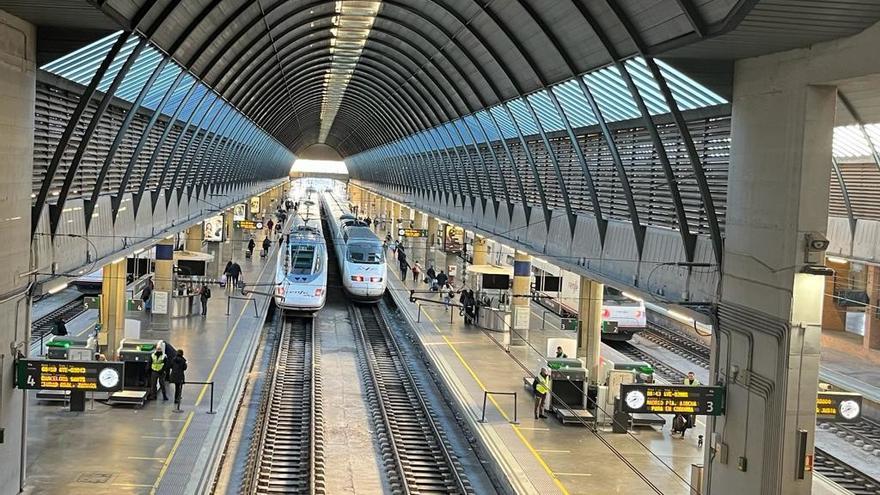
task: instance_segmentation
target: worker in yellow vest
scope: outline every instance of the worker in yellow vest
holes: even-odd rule
[[[542,368],[538,376],[535,377],[533,384],[533,388],[535,399],[535,408],[534,413],[535,419],[546,418],[544,414],[544,408],[546,397],[550,391],[550,384],[549,373],[546,368]]]
[[[150,377],[148,393],[148,400],[155,400],[157,397],[157,386],[161,390],[164,402],[168,400],[165,384],[165,374],[166,356],[161,349],[157,349],[151,356],[150,369]]]

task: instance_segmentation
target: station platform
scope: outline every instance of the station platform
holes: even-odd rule
[[[111,407],[99,401],[87,401],[85,412],[75,413],[56,403],[41,403],[29,392],[28,408],[27,481],[24,493],[108,494],[165,494],[206,493],[213,480],[213,470],[220,455],[236,408],[236,403],[263,327],[268,298],[261,295],[250,295],[243,299],[231,299],[226,315],[228,291],[213,285],[207,317],[197,316],[170,318],[170,329],[156,330],[151,328],[149,315],[141,312],[126,316],[142,320],[141,338],[167,340],[178,349],[183,348],[188,361],[186,379],[190,382],[214,382],[213,415],[209,411],[211,396],[210,386],[190,384],[184,388],[181,412],[175,412],[173,401],[149,401],[143,408]],[[234,258],[243,267],[243,279],[249,283],[272,284],[277,250],[276,243],[271,255],[265,259],[245,259],[237,253]],[[173,399],[173,386],[168,385],[169,399]],[[255,317],[254,300],[258,310]]]
[[[554,417],[535,420],[533,396],[522,386],[526,368],[534,373],[543,365],[547,339],[558,337],[574,338],[573,332],[561,329],[558,322],[533,305],[527,345],[506,348],[502,332],[487,332],[465,324],[456,307],[449,313],[439,304],[409,302],[410,289],[424,290],[428,287],[408,274],[406,282],[401,281],[399,268],[389,259],[389,290],[398,307],[411,324],[416,336],[472,430],[499,467],[500,473],[510,484],[510,489],[517,493],[566,494],[646,493],[691,494],[690,478],[692,464],[703,464],[703,448],[698,446],[698,436],[703,434],[705,425],[700,419],[684,438],[673,436],[668,425],[661,428],[641,428],[626,434],[612,433],[610,427],[599,427],[597,431],[578,425],[564,425]],[[433,263],[436,269],[456,263],[461,274],[462,261],[431,250],[409,257],[425,265]],[[813,493],[825,495],[846,493],[822,477],[815,476]],[[517,423],[513,423],[513,396],[488,396],[484,422],[479,421],[483,414],[484,392],[516,393]],[[419,295],[435,298],[440,303],[440,296]]]
[[[821,364],[820,379],[842,389],[860,393],[868,400],[880,406],[880,351],[866,349],[862,346],[861,337],[843,332],[825,330],[822,335]]]

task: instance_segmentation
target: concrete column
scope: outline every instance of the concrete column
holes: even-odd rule
[[[477,235],[474,239],[473,252],[473,265],[483,265],[489,263],[488,256],[488,243],[486,239],[482,237]]]
[[[0,10],[0,126],[2,133],[0,140],[0,212],[0,236],[4,240],[0,255],[3,268],[0,272],[0,294],[6,295],[0,303],[0,354],[5,355],[2,372],[3,382],[0,386],[0,428],[4,428],[4,440],[0,445],[0,495],[20,493],[25,473],[25,427],[26,405],[23,400],[25,394],[12,387],[12,361],[14,352],[28,353],[30,341],[30,306],[26,292],[30,278],[19,276],[38,266],[30,266],[31,193],[33,173],[33,146],[35,109],[36,51],[36,30],[34,26]]]
[[[184,248],[186,251],[199,252],[202,250],[202,245],[204,234],[204,228],[202,224],[197,224],[190,227],[186,230],[186,240]]]
[[[604,294],[604,284],[585,277],[581,275],[579,287],[579,302],[578,306],[579,320],[578,347],[578,357],[583,358],[589,374],[589,380],[593,383],[604,381],[604,377],[598,377],[598,369],[601,345],[602,305]]]
[[[154,276],[154,290],[159,291],[166,291],[171,292],[173,285],[173,239],[163,239],[157,243],[156,248],[155,273]]]
[[[102,327],[100,338],[104,350],[109,359],[116,354],[121,339],[124,334],[124,330],[126,306],[126,293],[127,261],[124,259],[117,262],[113,262],[103,267],[102,275],[100,323]]]
[[[417,260],[424,266],[426,270],[429,261],[428,238],[423,238],[413,240],[413,246],[414,252],[417,248],[418,252]],[[417,210],[414,210],[413,228],[418,229],[424,229],[425,221],[425,214]]]
[[[836,92],[835,87],[807,85],[805,73],[810,66],[798,51],[796,56],[781,54],[738,61],[735,67],[730,164],[722,290],[715,336],[718,354],[712,357],[711,381],[727,385],[726,415],[708,418],[705,464],[708,468],[703,494],[728,495],[747,493],[793,495],[811,493],[812,472],[801,472],[799,447],[813,453],[824,277],[803,272],[806,265],[823,264],[823,253],[807,252],[808,235],[821,236],[826,231]],[[806,432],[806,439],[799,445],[800,431]]]
[[[428,233],[428,246],[432,248],[436,248],[438,241],[438,232],[440,228],[440,223],[438,219],[434,216],[428,215],[427,225]]]
[[[515,250],[514,263],[514,274],[512,288],[511,313],[511,323],[513,330],[510,340],[511,345],[525,345],[529,337],[529,328],[531,319],[530,296],[531,270],[531,256],[527,253]]]
[[[391,216],[392,220],[390,223],[389,228],[393,239],[398,239],[398,235],[397,232],[400,226],[401,210],[401,204],[394,202],[391,206]]]
[[[880,350],[880,316],[877,309],[871,306],[865,307],[865,328],[863,340],[863,345],[866,349],[873,350]],[[880,267],[873,265],[867,265],[867,291],[871,305],[876,306],[880,296]]]

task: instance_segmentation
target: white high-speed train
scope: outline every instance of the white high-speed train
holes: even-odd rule
[[[358,221],[347,206],[347,198],[326,190],[322,195],[322,200],[339,265],[344,290],[348,296],[355,300],[365,302],[378,302],[384,294],[387,284],[387,273],[382,242],[378,238],[363,222]]]
[[[284,310],[309,313],[318,312],[326,303],[327,281],[327,251],[321,225],[320,206],[312,200],[301,198],[297,212],[291,212],[292,218],[286,244],[282,246],[283,252],[278,258],[275,280],[276,284],[274,300],[276,305]]]

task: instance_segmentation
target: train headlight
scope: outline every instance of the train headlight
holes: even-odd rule
[[[364,277],[361,275],[353,275],[352,277],[351,275],[351,280],[357,282],[362,282],[364,281]]]
[[[314,296],[319,297],[323,294],[323,289],[321,288],[316,288],[314,292]]]
[[[381,277],[370,277],[370,282],[382,282],[383,280],[383,278]]]
[[[611,314],[610,310],[606,309],[603,309],[601,314],[602,318],[608,318],[612,315]]]
[[[276,296],[283,297],[284,297],[285,293],[285,290],[283,286],[277,286],[275,291],[276,295]]]

